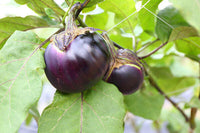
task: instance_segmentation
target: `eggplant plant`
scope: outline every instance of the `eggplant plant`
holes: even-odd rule
[[[200,132],[200,121],[199,117],[200,99],[199,89],[200,43],[199,12],[198,1],[184,1],[169,0],[167,5],[165,0],[127,0],[123,1],[119,0],[65,0],[61,5],[58,1],[50,0],[14,0],[10,3],[15,3],[19,7],[26,6],[37,14],[24,17],[19,17],[17,13],[18,9],[14,9],[14,14],[0,19],[0,128],[0,133],[31,132],[30,129],[34,128],[34,132],[45,133],[128,133],[136,132],[138,133],[149,132],[161,132],[164,130],[170,133],[196,133]],[[149,124],[152,129],[144,130]],[[54,100],[43,102],[50,97]]]

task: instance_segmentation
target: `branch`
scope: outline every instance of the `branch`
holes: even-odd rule
[[[193,132],[193,130],[195,129],[196,126],[196,124],[195,124],[195,117],[196,117],[196,113],[197,113],[197,108],[191,108],[191,113],[190,113],[190,128],[191,128],[191,132]],[[199,94],[198,97],[200,101],[200,86],[199,86]],[[200,62],[199,62],[199,76],[200,76]],[[200,82],[200,81],[199,82]],[[199,83],[200,84],[200,83]]]
[[[189,120],[189,118],[179,106],[171,99],[169,98],[171,97],[167,96],[168,95],[164,93],[156,83],[153,78],[152,78],[150,74],[148,74],[146,70],[145,70],[149,77],[149,81],[151,85],[155,87],[155,89],[169,101],[178,111],[182,114],[185,119],[186,122],[190,121]]]
[[[199,62],[199,78],[200,76],[200,60]],[[198,97],[200,101],[200,86],[199,87],[199,97]],[[199,79],[199,83],[200,85],[200,80]]]
[[[143,59],[150,56],[156,52],[168,43],[169,42],[166,42],[164,43],[150,53],[144,56],[140,57],[137,58],[142,59]]]
[[[114,46],[118,48],[119,49],[125,49],[123,47],[114,42],[113,41]]]
[[[83,4],[82,2],[80,9],[77,10],[75,17],[76,19],[78,17],[80,13],[89,2],[91,0],[85,0]]]
[[[143,51],[143,50],[151,45],[156,42],[160,40],[158,39],[155,40],[151,42],[149,42],[143,45],[143,47],[141,48],[136,52],[137,54]]]

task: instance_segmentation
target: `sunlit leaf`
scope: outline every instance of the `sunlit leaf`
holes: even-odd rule
[[[186,27],[182,26],[184,27],[178,27],[172,30],[172,32],[169,38],[169,41],[172,41],[185,38],[191,37],[198,36],[198,32],[192,27]]]
[[[89,7],[90,7],[99,3],[103,1],[104,0],[90,0],[86,7],[86,8]],[[79,3],[84,3],[85,0],[74,0],[74,3],[81,2]],[[71,2],[73,0],[68,0]]]
[[[106,13],[104,12],[99,14],[93,15],[87,15],[86,20],[86,24],[90,27],[97,28],[103,30],[105,30],[109,27],[107,25],[109,20],[107,19],[109,19],[109,15]],[[101,20],[101,23],[98,22]]]
[[[128,111],[129,111],[135,115],[143,117],[143,118],[155,120],[159,118],[164,101],[164,97],[157,92],[156,92],[154,88],[150,86],[148,86],[144,88],[146,89],[144,90],[142,90],[130,95],[125,96],[125,103],[127,106]]]
[[[149,58],[145,59],[146,63],[152,67],[168,67],[172,73],[174,77],[198,77],[199,64],[193,60],[190,59],[186,57],[182,57],[175,54],[171,54],[169,55],[165,55],[164,57],[157,59]]]
[[[150,70],[150,72],[153,77],[156,81],[156,82],[163,91],[169,95],[176,95],[181,93],[182,92],[183,92],[188,89],[192,86],[195,85],[195,78],[191,77],[174,77],[169,68],[167,67],[152,67]]]
[[[184,53],[187,56],[197,61],[199,61],[200,59],[200,37],[188,37],[190,38],[185,38],[181,40],[177,40],[175,41],[176,47],[177,50]]]
[[[135,20],[135,17],[131,16],[128,16],[134,13],[136,13],[135,2],[132,0],[126,0],[126,2],[119,0],[105,0],[105,1],[99,4],[99,5],[106,13],[107,11],[115,13],[115,16],[114,20],[115,24],[116,24],[120,23],[121,24],[116,27],[119,28],[123,28],[125,32],[128,32],[133,33],[133,30],[136,24],[134,20]],[[122,20],[124,19],[127,19],[125,20],[124,21],[123,23]],[[124,8],[127,7],[129,8]]]
[[[163,0],[150,0],[148,3],[148,0],[143,0],[142,3],[144,7],[144,8],[141,9],[138,14],[139,20],[139,22],[145,32],[149,33],[153,35],[154,29],[155,31],[155,26],[156,22],[155,21],[155,17],[156,11],[158,7],[158,4]],[[145,4],[147,5],[144,5]]]
[[[133,39],[130,37],[125,37],[121,35],[112,35],[111,34],[110,39],[118,44],[124,48],[131,49],[132,51],[133,47]]]
[[[15,30],[20,30],[22,31],[41,27],[45,27],[49,26],[46,21],[45,21],[42,19],[38,17],[32,16],[28,16],[24,18],[20,17],[8,17],[0,19],[0,47],[4,46],[3,45],[3,42],[6,41]]]
[[[159,12],[157,16],[157,20],[156,24],[155,31],[159,39],[164,42],[167,41],[168,41],[170,35],[173,29],[180,26],[189,26],[189,25],[180,14],[178,11],[178,10],[171,6],[169,6],[160,11]]]
[[[0,51],[0,76],[1,74],[0,83],[0,131],[3,133],[12,133],[17,131],[21,124],[25,119],[28,113],[28,109],[39,99],[42,88],[42,82],[40,76],[44,66],[43,56],[43,52],[37,48],[40,41],[34,33],[30,31],[24,32],[16,31],[8,40],[4,46]]]
[[[22,5],[27,4],[27,6],[37,13],[42,16],[46,16],[45,8],[50,8],[59,16],[63,16],[64,14],[64,10],[59,7],[53,0],[15,0],[17,3]]]
[[[167,109],[163,109],[161,117],[162,120],[167,123],[167,130],[171,132],[172,133],[188,133],[189,128],[189,124],[185,122],[184,118],[179,111],[173,108],[169,108]]]
[[[200,109],[200,101],[198,97],[195,96],[193,97],[192,98],[188,103],[186,103],[187,108],[188,107],[196,108]]]
[[[175,7],[179,10],[182,15],[187,21],[188,22],[198,30],[200,34],[200,22],[199,24],[200,20],[199,14],[200,12],[200,0],[194,0],[190,1],[186,0],[170,0],[170,2],[172,2]]]
[[[45,109],[39,121],[39,133],[57,133],[61,132],[70,133],[79,133],[77,132],[86,133],[123,133],[123,120],[126,112],[125,112],[122,94],[117,90],[117,88],[112,85],[105,83],[101,81],[96,85],[89,90],[84,92],[82,96],[79,92],[79,94],[68,94],[64,95],[56,92],[53,103]]]

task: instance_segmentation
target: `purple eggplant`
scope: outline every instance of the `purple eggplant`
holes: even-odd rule
[[[62,32],[54,37],[53,41],[49,44],[45,51],[44,57],[46,66],[45,71],[47,77],[50,82],[55,88],[61,92],[66,93],[76,93],[81,92],[88,89],[102,79],[105,73],[108,68],[110,61],[110,56],[109,49],[105,41],[102,36],[97,33],[93,32],[94,33],[86,32],[88,33],[78,35],[73,39],[69,42],[65,43],[68,39],[65,32]]]
[[[116,56],[113,59],[109,68],[108,72],[106,73],[106,77],[104,77],[104,80],[109,83],[116,85],[120,92],[122,92],[124,95],[131,94],[137,91],[142,86],[144,78],[143,69],[142,65],[135,54],[129,50],[125,49],[120,49],[116,52]]]

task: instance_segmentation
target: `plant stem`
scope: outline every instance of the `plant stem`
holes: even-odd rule
[[[91,0],[85,0],[84,3],[81,4],[81,8],[77,10],[75,17],[76,19],[78,17],[80,13],[83,9],[90,1]]]
[[[142,59],[143,59],[148,57],[155,53],[156,52],[168,43],[169,42],[166,42],[164,43],[150,53],[144,56],[140,57],[137,58]]]
[[[191,130],[194,130],[196,126],[195,123],[195,117],[197,112],[197,108],[191,108],[191,112],[190,119],[189,121]]]
[[[149,77],[149,81],[152,86],[154,86],[157,91],[162,95],[176,108],[183,116],[184,117],[186,122],[189,122],[189,118],[179,106],[171,99],[170,98],[167,94],[164,93],[156,83],[154,79],[152,77],[147,71],[146,68],[145,70]]]
[[[72,0],[72,1],[64,15],[62,22],[65,28],[66,23],[65,25],[65,22],[66,16],[68,16],[68,14],[74,2],[74,0]]]
[[[79,16],[77,19],[80,25],[80,26],[84,27],[88,27],[82,20]]]
[[[119,49],[125,49],[123,47],[114,42],[113,41],[114,46],[118,48]]]
[[[195,124],[195,117],[196,117],[196,113],[197,113],[197,108],[191,108],[191,113],[190,113],[190,128],[192,129],[190,131],[192,132],[195,128],[196,127],[196,124]],[[199,86],[199,94],[198,94],[198,97],[200,101],[200,86]],[[200,76],[200,62],[199,62],[199,76]],[[199,82],[200,82],[200,81]],[[199,83],[200,84],[200,83]]]
[[[200,76],[200,60],[199,62],[199,78]],[[199,87],[199,97],[198,97],[200,101],[200,85]],[[200,79],[199,81],[199,86],[200,84]]]
[[[149,42],[143,45],[143,47],[141,48],[136,52],[137,54],[141,52],[148,47],[154,43],[160,40],[158,39],[155,40],[151,42]]]

